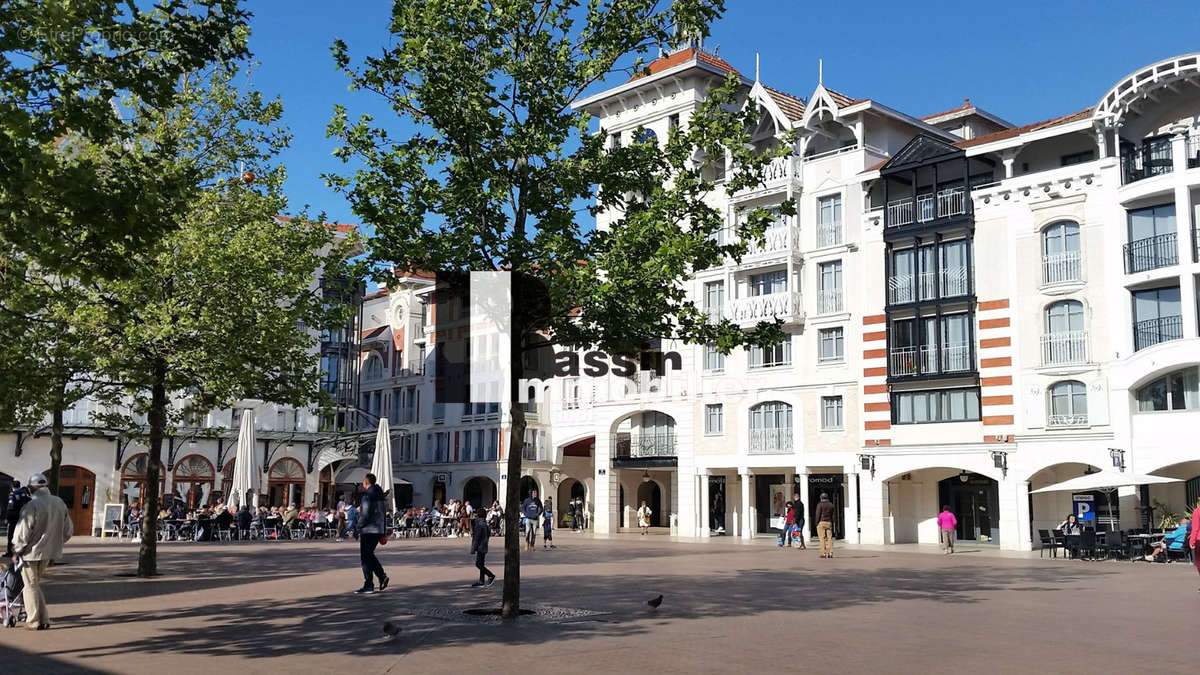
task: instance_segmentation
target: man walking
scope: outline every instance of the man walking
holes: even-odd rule
[[[490,528],[487,523],[482,510],[475,510],[472,531],[471,553],[476,556],[475,564],[479,572],[479,581],[472,587],[489,586],[495,581],[495,575],[486,567],[485,562],[490,535]]]
[[[387,532],[384,493],[376,483],[378,478],[372,473],[367,473],[362,484],[364,491],[358,517],[360,560],[365,584],[354,593],[359,594],[370,594],[375,592],[374,577],[379,579],[379,591],[385,590],[390,580],[374,552]]]
[[[19,519],[21,509],[30,501],[31,497],[28,489],[21,486],[19,482],[14,480],[12,484],[13,489],[8,498],[6,506],[7,538],[5,557],[10,559],[13,555],[13,541],[16,525]]]
[[[13,564],[20,562],[24,585],[23,597],[27,618],[26,628],[30,630],[42,630],[50,628],[49,617],[41,587],[46,571],[53,560],[61,558],[63,545],[73,535],[73,525],[63,500],[49,492],[45,475],[38,473],[31,476],[27,485],[32,498],[21,510],[13,540]]]
[[[820,541],[821,553],[821,558],[833,558],[833,521],[835,510],[834,506],[826,493],[821,493],[815,512],[815,518],[817,522],[817,530]]]
[[[794,519],[801,550],[807,550],[805,529],[806,523],[806,513],[804,504],[801,500],[799,492],[795,492],[793,498],[793,502]]]
[[[937,520],[940,532],[940,538],[942,549],[945,555],[954,553],[954,542],[957,523],[956,517],[950,510],[949,505],[943,505],[941,512],[938,516]]]
[[[534,550],[536,546],[536,536],[543,508],[542,502],[538,498],[538,494],[536,489],[530,491],[531,492],[529,497],[524,500],[521,507],[521,514],[526,518],[526,550]]]

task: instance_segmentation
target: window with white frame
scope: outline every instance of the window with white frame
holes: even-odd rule
[[[756,405],[750,409],[750,450],[752,454],[790,451],[792,447],[792,408],[790,404],[778,401],[771,401]]]
[[[1084,426],[1088,425],[1087,402],[1087,388],[1082,382],[1070,380],[1057,382],[1050,386],[1048,390],[1049,404],[1049,413],[1047,425],[1051,427],[1063,427]]]
[[[1050,225],[1043,230],[1043,283],[1050,284],[1072,282],[1081,280],[1082,274],[1079,225],[1072,221],[1061,221]]]
[[[818,330],[819,349],[818,356],[820,362],[825,362],[842,361],[844,358],[844,329],[841,327],[833,327]]]
[[[842,279],[843,273],[841,260],[838,260],[819,264],[818,293],[818,310],[821,314],[841,311],[843,307],[843,300]]]
[[[818,199],[818,225],[817,229],[818,247],[834,246],[842,243],[842,202],[841,195],[829,195]]]
[[[712,321],[719,321],[722,317],[724,302],[724,285],[723,281],[715,281],[705,283],[704,288],[704,309]]]
[[[759,274],[749,276],[749,296],[760,296],[785,292],[787,291],[787,274],[786,270],[778,270]]]
[[[822,396],[822,429],[827,430],[838,430],[843,428],[843,400],[842,396]]]
[[[723,433],[723,404],[707,404],[705,407],[705,435],[719,435]]]
[[[1200,368],[1193,366],[1172,372],[1151,381],[1136,390],[1137,412],[1200,410]]]
[[[704,346],[704,371],[712,373],[719,373],[724,371],[725,365],[725,356],[717,349],[716,345],[709,344]]]
[[[469,430],[461,432],[460,440],[461,446],[461,454],[463,461],[469,462],[476,461],[472,444],[473,433]]]
[[[749,351],[749,367],[754,368],[764,368],[790,365],[792,358],[790,336],[785,336],[784,341],[779,344],[770,347],[750,346]]]

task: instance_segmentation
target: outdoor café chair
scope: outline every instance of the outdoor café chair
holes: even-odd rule
[[[1096,530],[1089,528],[1084,528],[1080,536],[1080,558],[1089,557],[1095,560],[1097,553],[1097,543]]]
[[[1038,529],[1040,541],[1039,557],[1043,557],[1044,552],[1048,549],[1051,553],[1052,557],[1057,557],[1057,550],[1060,545],[1060,541],[1053,537],[1048,529]]]

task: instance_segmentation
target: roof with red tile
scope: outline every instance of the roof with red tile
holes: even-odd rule
[[[836,91],[826,86],[825,89],[830,95],[839,107],[843,107],[868,100],[869,99],[856,99]]]
[[[387,326],[381,326],[376,328],[362,331],[361,339],[365,340],[374,338],[379,336],[389,329]]]
[[[388,289],[379,289],[363,296],[363,301],[367,301],[377,299],[389,295]]]
[[[805,104],[803,100],[781,91],[765,85],[763,85],[764,89],[768,92],[776,104],[785,115],[791,120],[798,120],[803,118],[805,108]]]
[[[343,233],[347,233],[358,229],[358,225],[346,223],[322,223],[327,227]],[[278,220],[285,222],[291,222],[294,218],[280,214],[278,214],[274,217]]]
[[[731,65],[722,59],[692,47],[688,47],[678,51],[658,58],[645,65],[640,72],[636,73],[630,78],[630,82],[641,77],[658,73],[694,60],[737,74],[741,74]]]
[[[1018,127],[1006,129],[966,140],[958,141],[954,145],[961,148],[966,148],[1015,137],[1027,133],[1090,118],[1093,109],[1089,107],[1082,110],[1066,115]]]
[[[951,109],[924,116],[919,119],[925,121],[939,117],[969,110],[976,108],[970,102],[969,97],[964,99],[964,103],[956,108]]]

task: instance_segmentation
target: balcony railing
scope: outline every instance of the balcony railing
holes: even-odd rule
[[[1173,168],[1173,157],[1170,142],[1157,142],[1152,144],[1122,149],[1122,170],[1123,184],[1127,184],[1155,176],[1162,175],[1172,172]]]
[[[1140,321],[1133,324],[1135,351],[1140,350],[1167,341],[1182,339],[1183,335],[1182,316],[1176,315]]]
[[[819,248],[833,246],[841,244],[843,240],[843,231],[841,223],[824,223],[817,226],[817,245]]]
[[[799,229],[789,226],[775,226],[764,231],[764,238],[762,242],[752,241],[747,242],[746,256],[750,257],[773,254],[793,252],[799,252],[801,249],[799,241]]]
[[[932,193],[918,194],[915,199],[910,197],[890,201],[887,205],[887,227],[898,227],[911,224],[915,222],[922,223],[966,213],[967,198],[964,188],[959,187],[940,191],[936,195]]]
[[[892,275],[888,280],[888,301],[891,305],[910,303],[919,300],[929,300],[937,298],[939,273],[926,272],[918,275],[908,274]],[[969,294],[969,284],[970,268],[962,265],[940,270],[941,298],[951,298]]]
[[[888,303],[892,305],[909,303],[915,301],[915,290],[914,275],[908,274],[901,274],[888,277]]]
[[[734,322],[745,325],[752,325],[762,321],[773,321],[778,318],[786,322],[796,321],[803,318],[803,310],[801,302],[801,294],[797,292],[786,291],[764,295],[743,297],[732,300],[729,306],[729,318]]]
[[[1172,232],[1157,235],[1133,241],[1124,246],[1126,273],[1129,274],[1161,268],[1178,264],[1177,234]]]
[[[971,370],[971,360],[970,345],[963,343],[957,343],[943,346],[940,351],[933,345],[899,347],[891,349],[889,355],[889,375],[896,377],[962,372]]]
[[[1087,331],[1081,330],[1077,331],[1066,331],[1041,335],[1042,355],[1042,365],[1070,365],[1087,363]]]
[[[1058,253],[1043,255],[1043,282],[1048,285],[1081,281],[1082,277],[1081,252],[1077,251],[1066,251]]]
[[[1061,428],[1084,427],[1088,426],[1088,417],[1086,413],[1081,414],[1050,414],[1047,419],[1047,427],[1052,428]]]
[[[784,454],[793,452],[793,430],[790,426],[780,428],[763,428],[750,430],[749,454],[755,455],[770,454]]]
[[[822,314],[837,312],[843,311],[843,293],[841,288],[831,288],[829,289],[821,289],[818,294],[818,311]]]
[[[1193,133],[1186,139],[1185,143],[1187,164],[1187,168],[1191,169],[1196,168],[1200,168],[1200,133]]]
[[[676,456],[676,437],[673,431],[659,431],[655,432],[619,432],[612,434],[612,456],[616,459],[644,459],[667,458]]]
[[[968,267],[959,265],[945,268],[941,270],[941,287],[942,297],[956,297],[968,294]]]

